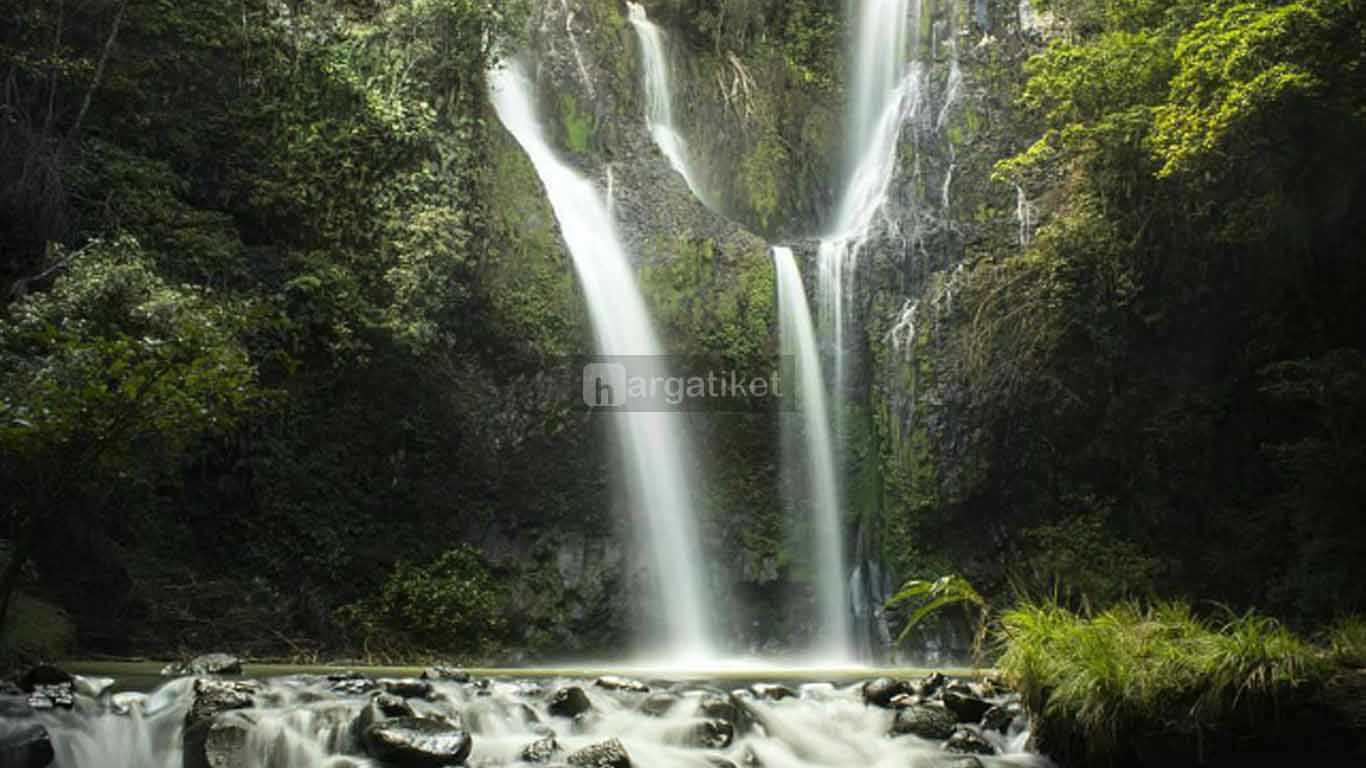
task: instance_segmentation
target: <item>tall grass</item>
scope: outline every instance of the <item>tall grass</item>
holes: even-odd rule
[[[1135,603],[1117,606],[1089,618],[1078,615],[1052,601],[1025,603],[1001,615],[999,667],[1020,690],[1030,711],[1072,724],[1094,754],[1107,754],[1134,732],[1147,729],[1198,731],[1223,725],[1238,712],[1252,711],[1303,684],[1324,680],[1335,667],[1326,655],[1272,619],[1254,614],[1230,615],[1226,621],[1214,622],[1198,617],[1186,603],[1168,602],[1145,607]]]
[[[1345,666],[1360,668],[1366,668],[1366,616],[1350,616],[1340,620],[1325,633],[1325,642],[1335,661]]]

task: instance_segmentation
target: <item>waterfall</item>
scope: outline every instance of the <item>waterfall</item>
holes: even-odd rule
[[[706,206],[707,200],[689,163],[687,145],[674,122],[668,55],[662,31],[648,19],[645,9],[637,3],[628,2],[629,21],[635,28],[642,52],[644,89],[646,96],[646,121],[654,142],[669,161],[673,169],[682,176],[693,195]]]
[[[844,563],[842,519],[825,385],[812,321],[801,276],[791,250],[784,247],[773,247],[775,265],[782,353],[795,359],[805,439],[805,476],[810,487],[814,518],[812,529],[818,581],[817,590],[824,645],[816,649],[838,659],[849,659],[850,613],[844,587]]]
[[[600,355],[660,356],[662,352],[628,259],[599,191],[558,158],[544,137],[532,105],[532,86],[516,63],[490,73],[493,105],[500,120],[527,153],[545,188],[567,244],[586,299]],[[622,445],[633,505],[642,523],[663,623],[656,628],[667,641],[662,651],[675,662],[706,660],[712,653],[711,623],[704,593],[704,574],[684,457],[689,455],[679,413],[622,413],[611,416]]]

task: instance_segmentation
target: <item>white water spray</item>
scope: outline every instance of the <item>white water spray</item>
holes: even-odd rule
[[[795,359],[805,437],[804,466],[814,511],[813,539],[818,578],[817,587],[824,646],[812,650],[836,659],[848,658],[851,639],[850,614],[843,584],[845,570],[838,480],[836,475],[829,413],[814,328],[801,276],[792,252],[788,247],[774,247],[782,353]]]
[[[673,169],[683,177],[693,195],[705,205],[707,201],[689,161],[687,144],[674,122],[669,63],[663,32],[649,20],[644,7],[637,3],[628,2],[628,17],[636,32],[642,50],[644,87],[646,96],[646,119],[653,141],[669,161]]]
[[[546,142],[532,105],[532,86],[515,63],[491,73],[492,97],[497,116],[529,156],[546,189],[583,288],[600,355],[660,356],[662,352],[628,260],[599,191],[560,160]],[[623,449],[632,501],[644,526],[662,622],[658,629],[666,644],[660,652],[673,663],[703,660],[713,657],[710,614],[706,609],[702,563],[684,458],[688,453],[679,414],[653,413],[627,413],[613,415]]]

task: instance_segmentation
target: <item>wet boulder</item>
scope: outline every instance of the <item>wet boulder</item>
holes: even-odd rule
[[[745,735],[753,725],[752,716],[742,701],[733,695],[709,690],[700,697],[695,716],[704,719],[728,721],[735,735]]]
[[[904,681],[898,681],[888,677],[881,677],[865,682],[861,688],[864,704],[887,709],[894,707],[893,700],[899,696],[912,694],[912,687]]]
[[[255,694],[259,691],[259,685],[250,681],[230,682],[206,678],[196,679],[193,688],[193,700],[184,720],[187,730],[206,723],[215,715],[223,712],[253,707]]]
[[[399,717],[371,725],[364,733],[364,748],[369,755],[395,768],[442,768],[463,763],[471,751],[473,742],[470,734],[448,722],[427,717]]]
[[[556,690],[551,696],[548,706],[548,710],[551,715],[572,719],[591,710],[593,706],[586,693],[579,686],[568,686]]]
[[[377,681],[379,685],[387,693],[404,698],[426,699],[432,696],[433,690],[431,683],[427,681],[413,678],[402,678],[398,679],[381,679]]]
[[[749,688],[754,694],[758,698],[769,701],[777,701],[790,698],[796,698],[798,694],[790,688],[780,684],[756,683]]]
[[[629,679],[616,676],[605,676],[597,678],[595,682],[595,686],[611,691],[622,691],[634,693],[647,693],[651,690],[649,686],[639,681]]]
[[[928,762],[923,764],[925,768],[985,768],[984,765],[977,757],[969,755],[945,755],[932,757]]]
[[[978,755],[996,755],[996,749],[978,733],[966,728],[958,728],[942,746],[946,751],[963,754]]]
[[[183,760],[184,768],[253,768],[247,748],[250,731],[255,723],[248,714],[241,712],[230,712],[214,717],[204,730],[201,739],[196,739],[193,743],[186,741],[193,749],[185,753]]]
[[[415,717],[416,713],[408,703],[400,697],[387,693],[376,693],[357,715],[351,726],[352,737],[358,743],[363,743],[367,731],[371,726],[389,719],[401,717]]]
[[[679,701],[677,695],[662,692],[653,694],[641,701],[639,708],[642,713],[654,717],[664,717]]]
[[[221,675],[242,675],[242,663],[239,657],[223,653],[212,653],[195,657],[189,661],[167,664],[161,671],[161,675],[177,677],[188,676]]]
[[[18,686],[24,693],[32,693],[40,686],[51,686],[70,685],[74,683],[74,676],[51,664],[37,664],[24,672],[18,679]]]
[[[0,722],[0,766],[7,768],[45,768],[54,760],[54,753],[49,734],[44,726],[35,722]]]
[[[972,695],[962,693],[954,689],[946,689],[943,695],[943,706],[956,717],[959,723],[977,723],[993,707],[990,703]]]
[[[1014,720],[1024,713],[1018,704],[996,705],[985,712],[980,720],[981,727],[985,730],[994,730],[1002,734],[1006,734]]]
[[[891,732],[892,736],[909,735],[936,741],[946,739],[953,735],[957,724],[956,719],[946,710],[940,707],[924,705],[917,705],[898,710],[892,725]]]
[[[730,746],[734,738],[734,729],[730,722],[724,720],[715,719],[699,721],[685,727],[679,735],[679,741],[686,746],[703,749],[723,749]]]
[[[522,749],[519,758],[522,762],[539,764],[548,763],[561,752],[561,748],[554,736],[546,736],[531,743]]]
[[[942,673],[938,672],[933,672],[922,679],[919,683],[915,685],[915,692],[922,697],[928,697],[932,696],[940,690],[946,684],[947,680],[946,676]]]
[[[420,676],[421,680],[460,683],[468,683],[472,680],[470,674],[462,668],[438,665],[424,669]]]
[[[49,664],[38,664],[25,671],[18,681],[18,687],[21,692],[28,695],[28,704],[33,710],[70,709],[74,707],[76,694],[73,676],[57,667]]]
[[[623,744],[619,739],[615,738],[583,748],[569,755],[566,761],[572,766],[579,768],[631,768],[632,762]]]
[[[346,696],[360,696],[375,690],[378,686],[377,682],[362,674],[352,671],[345,671],[326,675],[329,690],[339,695]]]

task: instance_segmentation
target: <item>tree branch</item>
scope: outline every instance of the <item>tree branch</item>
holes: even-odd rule
[[[127,0],[123,0],[120,4],[109,35],[97,64],[93,79],[90,86],[87,90],[80,109],[75,120],[67,134],[68,142],[77,136],[81,125],[89,109],[95,92],[98,88],[103,78],[108,59],[114,46],[124,13],[127,7]]]

